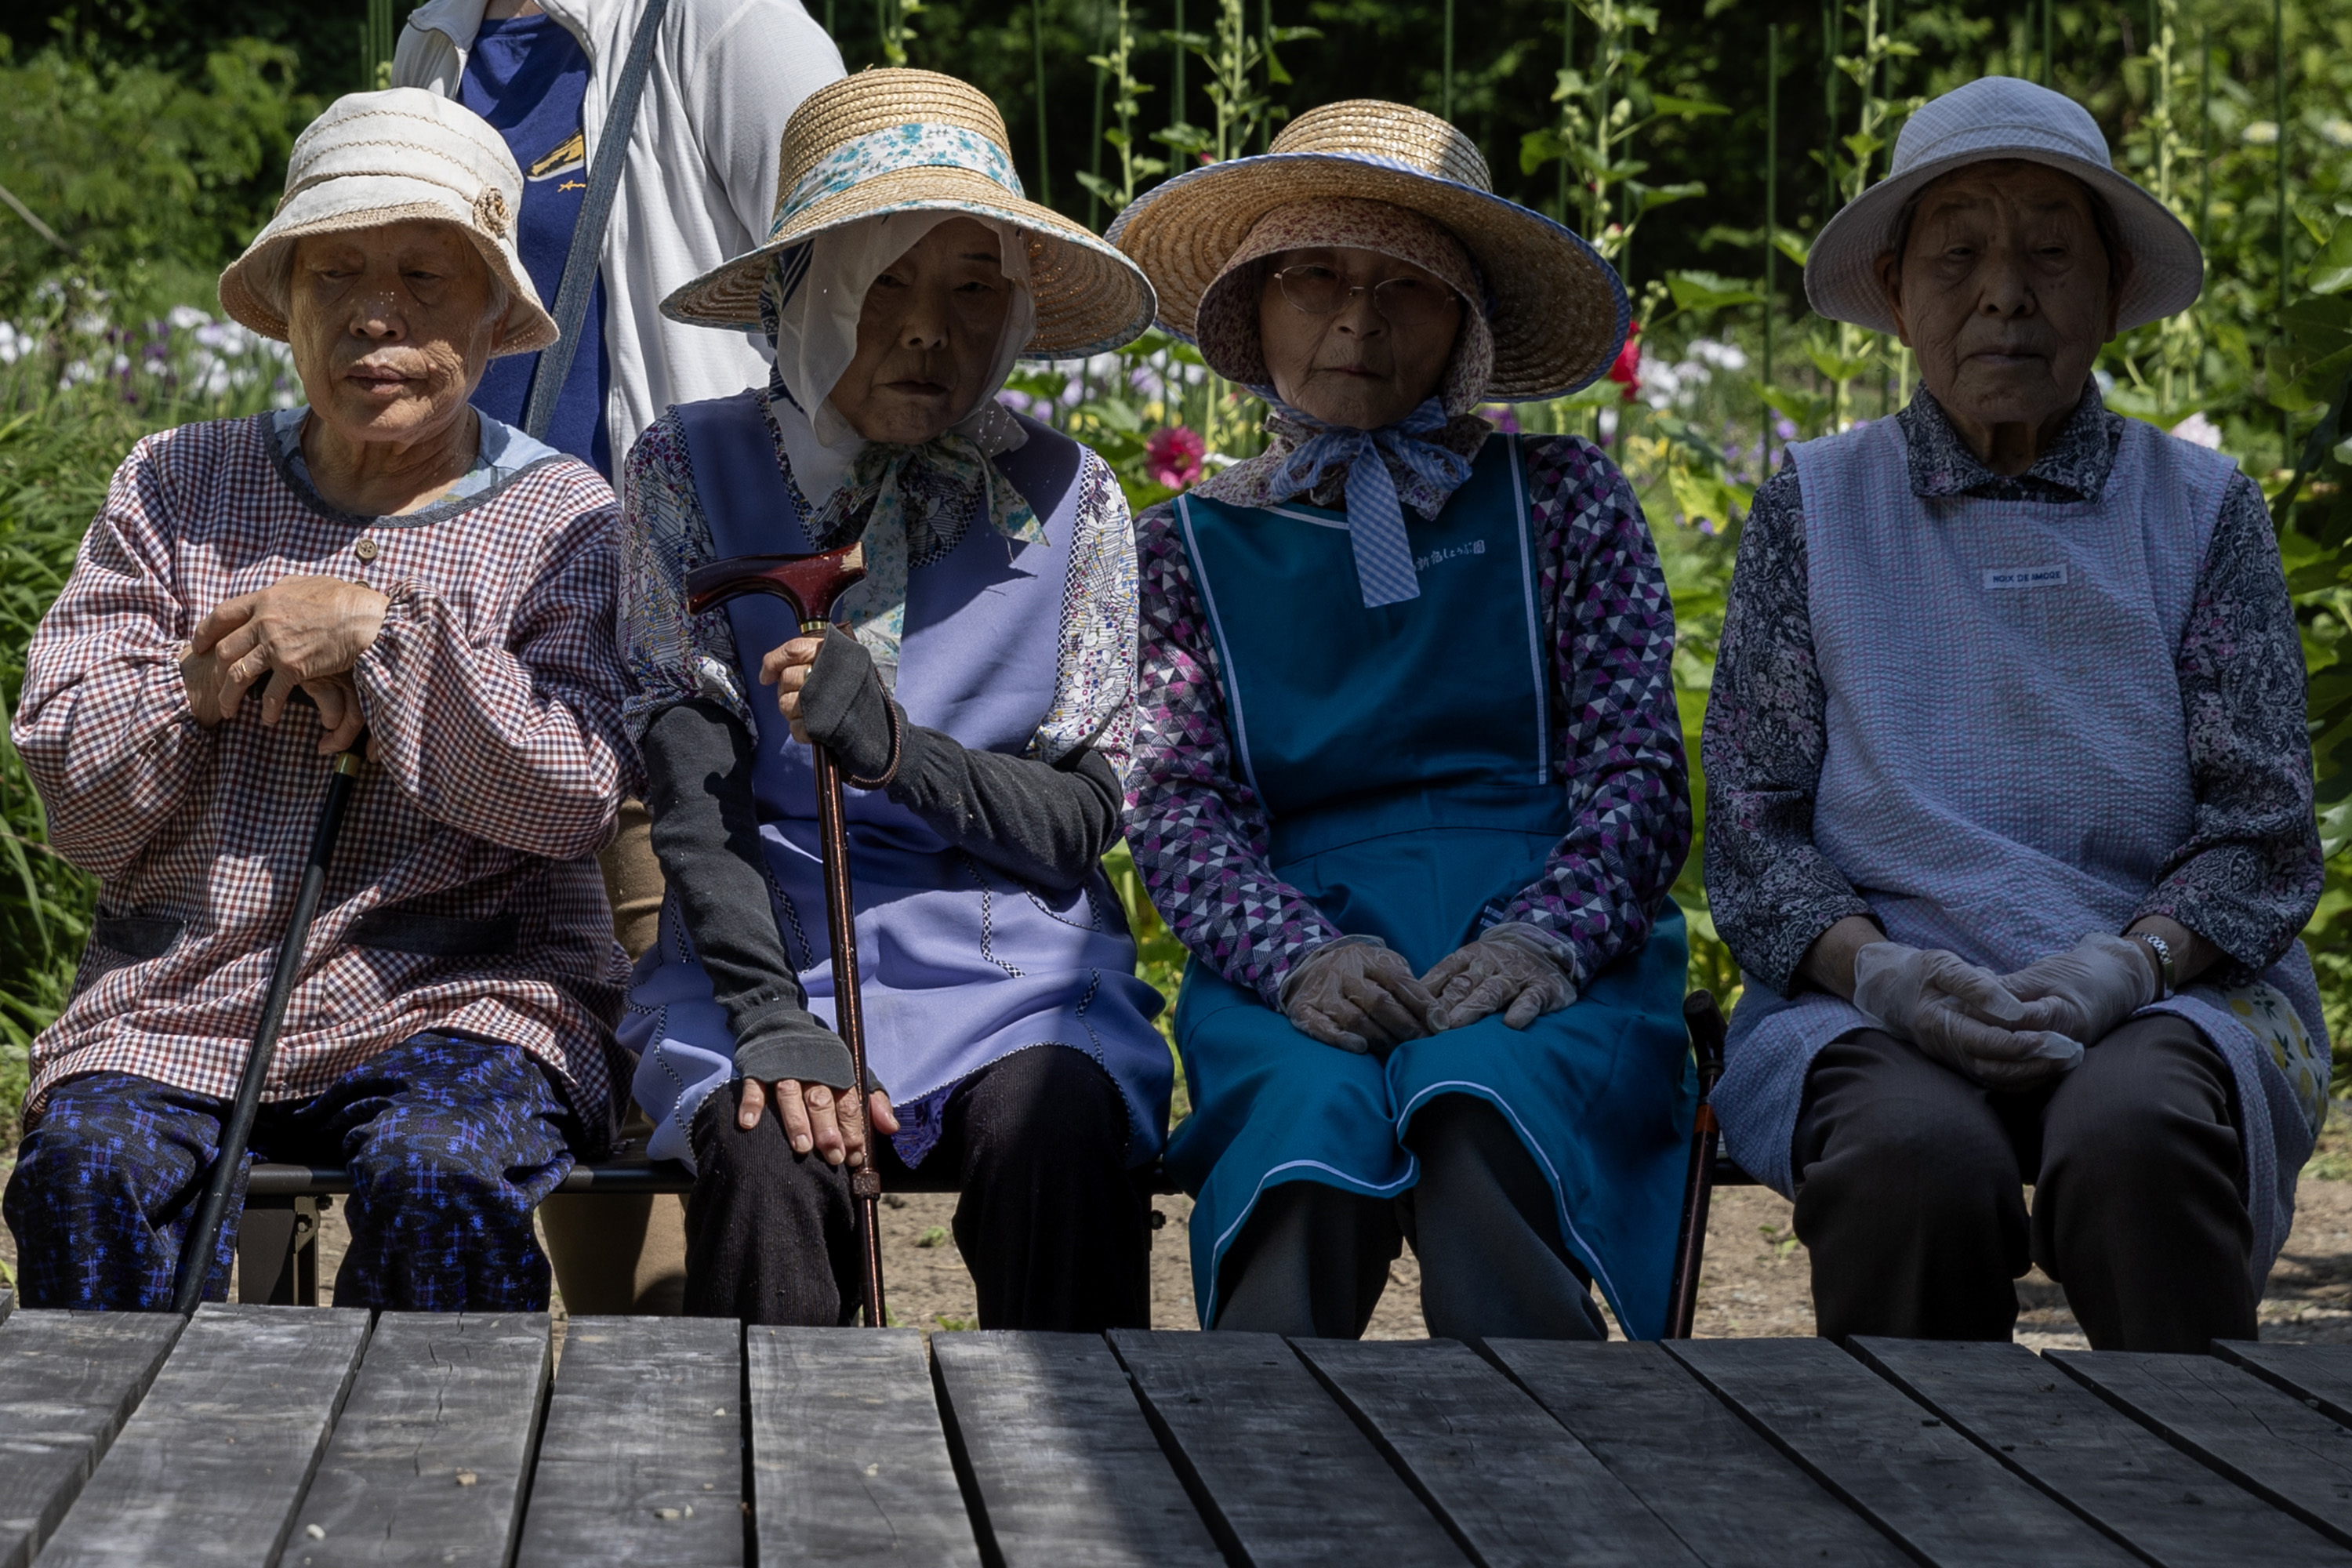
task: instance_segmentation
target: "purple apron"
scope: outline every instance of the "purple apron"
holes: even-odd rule
[[[1134,972],[1135,950],[1121,908],[1099,869],[1078,889],[1060,893],[1025,884],[946,844],[925,822],[879,792],[847,790],[846,803],[869,1067],[898,1105],[918,1101],[1021,1048],[1047,1043],[1081,1050],[1115,1079],[1130,1116],[1129,1164],[1147,1165],[1160,1152],[1172,1084],[1172,1056],[1151,1022],[1163,1002]],[[1085,448],[1025,417],[1026,444],[993,460],[1039,515],[1046,540],[1023,544],[975,519],[954,551],[910,573],[896,696],[912,723],[945,731],[968,748],[1023,755],[1055,698],[1060,624]],[[758,594],[726,605],[758,731],[753,784],[777,929],[816,1015],[831,1024],[834,1007],[810,748],[795,741],[757,676],[763,655],[799,633],[782,600]],[[649,1153],[692,1163],[689,1126],[702,1101],[734,1077],[732,1035],[673,899],[665,900],[658,944],[638,962],[620,1039],[639,1058],[633,1092],[656,1125]],[[677,407],[716,557],[813,550],[779,466],[758,391]]]

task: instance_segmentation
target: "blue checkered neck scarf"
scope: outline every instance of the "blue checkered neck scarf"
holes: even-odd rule
[[[1433,517],[1472,473],[1472,458],[1437,441],[1452,423],[1438,396],[1431,396],[1397,423],[1371,430],[1329,425],[1277,400],[1270,400],[1269,432],[1289,445],[1263,477],[1266,503],[1273,504],[1315,489],[1327,468],[1345,468],[1345,510],[1363,605],[1370,608],[1412,600],[1421,593],[1402,508],[1409,500],[1424,518]],[[1402,498],[1390,461],[1402,470],[1406,489]]]

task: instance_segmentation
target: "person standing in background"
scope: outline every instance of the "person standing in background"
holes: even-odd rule
[[[725,395],[767,379],[766,346],[757,334],[723,334],[665,319],[659,304],[674,289],[764,241],[776,197],[776,151],[785,123],[809,92],[845,75],[838,48],[798,0],[667,0],[630,126],[615,199],[594,245],[595,279],[552,414],[540,438],[612,477],[617,458],[668,405]],[[457,99],[500,132],[524,174],[517,245],[534,286],[553,309],[633,46],[652,0],[429,0],[410,15],[396,48],[391,81]],[[623,1200],[551,1197],[540,1212],[562,1293],[572,1312],[678,1311],[684,1279],[683,1206],[675,1199],[645,1200],[633,1215]],[[622,810],[619,838],[601,858],[618,940],[634,959],[654,942],[664,889],[642,804],[630,800]],[[543,356],[525,353],[495,362],[472,399],[486,415],[521,426]]]

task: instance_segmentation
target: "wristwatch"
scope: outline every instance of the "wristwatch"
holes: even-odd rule
[[[2166,1000],[2175,994],[2176,973],[2174,956],[2168,943],[2159,936],[2146,931],[2136,931],[2128,933],[2131,938],[2146,944],[2157,957],[2159,979],[2158,1001]]]

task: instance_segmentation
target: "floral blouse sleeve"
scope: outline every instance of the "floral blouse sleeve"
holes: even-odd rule
[[[1580,437],[1563,437],[1526,447],[1529,500],[1554,686],[1556,774],[1567,784],[1572,825],[1549,854],[1543,875],[1497,910],[1501,920],[1552,937],[1580,989],[1615,960],[1640,948],[1690,848],[1693,828],[1687,767],[1672,676],[1675,627],[1663,572],[1641,506],[1622,475],[1600,449]]]
[[[1707,796],[1705,877],[1709,906],[1717,931],[1745,972],[1780,994],[1789,994],[1802,958],[1818,936],[1842,918],[1869,915],[1869,906],[1812,842],[1814,798],[1826,753],[1826,690],[1815,663],[1808,601],[1809,572],[1798,470],[1786,467],[1760,489],[1740,538],[1701,743]]]
[[[2245,983],[2278,959],[2309,919],[2323,888],[2324,869],[2315,821],[2302,646],[2267,510],[2253,481],[2242,473],[2232,478],[2210,542],[2177,659],[2196,809],[2192,832],[2133,919],[2162,914],[2203,937],[2227,955],[2219,978],[2225,983]]]
[[[1574,806],[1573,826],[1550,853],[1541,877],[1490,913],[1548,937],[1580,984],[1646,939],[1652,915],[1680,869],[1692,837],[1686,770],[1672,686],[1673,620],[1662,574],[1637,502],[1617,470],[1589,442],[1570,437],[1528,447],[1527,460],[1557,710],[1555,766]],[[1129,842],[1153,900],[1181,942],[1221,974],[1277,1005],[1283,981],[1310,952],[1344,934],[1269,866],[1265,809],[1234,772],[1215,651],[1171,507],[1161,505],[1138,520],[1143,614],[1137,752],[1129,801]]]
[[[1127,836],[1130,850],[1154,904],[1181,942],[1229,982],[1256,990],[1271,1007],[1278,1007],[1283,982],[1307,954],[1345,934],[1298,891],[1281,880],[1268,862],[1268,817],[1255,793],[1235,775],[1218,663],[1207,621],[1178,531],[1173,504],[1161,503],[1135,521],[1140,580],[1140,639],[1133,760],[1129,777]]]

